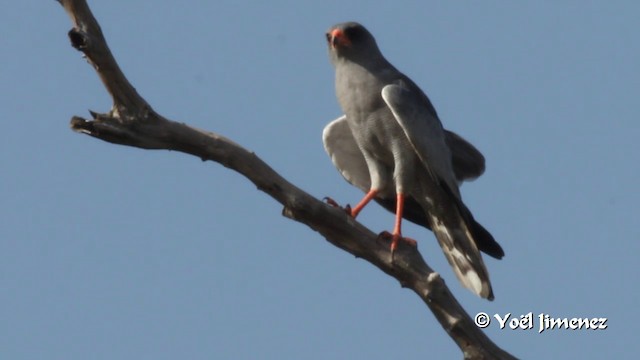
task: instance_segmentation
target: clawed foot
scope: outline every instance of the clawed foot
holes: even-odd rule
[[[392,234],[387,231],[384,231],[379,234],[380,238],[391,241],[390,249],[392,258],[394,254],[400,240],[404,241],[404,242],[413,247],[417,247],[417,242],[411,238],[403,237],[398,233]]]
[[[351,207],[348,203],[345,207],[340,206],[336,201],[329,197],[324,197],[323,200],[329,205],[336,208],[341,209],[346,212],[349,216],[353,216]]]

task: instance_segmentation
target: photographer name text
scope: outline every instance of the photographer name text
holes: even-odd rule
[[[537,329],[539,334],[547,330],[602,330],[607,329],[607,318],[593,317],[581,317],[567,318],[553,317],[547,314],[542,313],[535,315],[531,312],[519,316],[515,316],[510,313],[502,314],[495,314],[491,316],[483,311],[475,315],[474,321],[477,326],[481,328],[486,328],[495,320],[500,329],[525,330],[530,330]]]

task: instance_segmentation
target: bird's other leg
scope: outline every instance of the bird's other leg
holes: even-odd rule
[[[392,254],[394,253],[400,240],[403,240],[413,246],[417,246],[417,242],[415,240],[408,238],[403,238],[402,235],[401,228],[404,205],[405,195],[401,193],[397,194],[396,212],[395,223],[393,232],[391,235],[392,238],[391,243],[390,250]]]
[[[378,192],[378,190],[371,188],[364,197],[355,207],[351,209],[351,216],[355,219],[360,212],[369,202],[375,198]]]
[[[341,207],[336,201],[329,197],[325,197],[323,200],[328,204],[334,207],[340,208],[344,210],[347,214],[354,218],[358,215],[363,208],[372,200],[376,197],[378,191],[372,188],[359,203],[353,208],[348,204],[344,207]]]

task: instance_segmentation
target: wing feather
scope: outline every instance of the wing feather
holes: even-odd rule
[[[334,165],[349,183],[365,192],[369,190],[371,184],[369,171],[364,157],[356,142],[346,120],[346,116],[344,115],[329,123],[323,130],[323,141],[324,147]]]
[[[420,98],[422,94],[416,91],[411,91],[399,85],[386,85],[382,90],[382,96],[406,135],[425,167],[437,183],[444,182],[455,195],[460,198],[458,187],[453,169],[451,152],[445,140],[445,132],[439,120],[427,107],[423,106],[424,100]]]

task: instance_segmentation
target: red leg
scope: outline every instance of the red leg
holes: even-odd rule
[[[401,232],[401,225],[403,212],[404,208],[404,204],[405,196],[402,194],[397,194],[396,215],[394,229],[392,235],[392,239],[391,246],[390,250],[393,255],[397,247],[398,241],[402,239],[403,240],[414,246],[417,246],[417,244],[414,240],[407,238],[403,238]]]
[[[377,190],[373,189],[371,189],[365,196],[351,211],[351,215],[354,219],[358,215],[361,210],[373,199],[374,199],[378,192]]]

